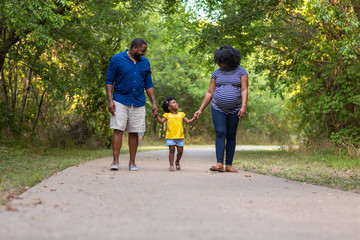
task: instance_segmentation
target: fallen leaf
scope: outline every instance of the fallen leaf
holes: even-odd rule
[[[34,205],[38,205],[42,204],[42,201],[40,200],[37,201],[32,204]]]
[[[10,199],[22,199],[24,198],[14,195],[7,197]]]
[[[7,211],[18,212],[19,211],[18,208],[15,208],[9,205],[6,205],[6,209]]]

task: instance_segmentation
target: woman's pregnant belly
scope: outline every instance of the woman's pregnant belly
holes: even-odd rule
[[[241,102],[241,89],[231,85],[224,85],[216,88],[213,96],[213,100],[217,106],[221,109],[228,110],[235,109],[240,106]]]

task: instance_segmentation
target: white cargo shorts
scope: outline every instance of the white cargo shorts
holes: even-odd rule
[[[145,131],[146,126],[145,121],[145,116],[146,112],[145,110],[145,106],[141,107],[135,107],[131,106],[131,107],[124,105],[116,101],[114,101],[115,107],[116,107],[115,114],[111,115],[110,122],[110,128],[112,129],[116,129],[121,131],[125,131],[126,130],[130,133],[146,132]]]

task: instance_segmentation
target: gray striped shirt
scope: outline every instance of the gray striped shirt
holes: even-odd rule
[[[241,107],[241,77],[248,75],[247,71],[243,67],[239,66],[239,67],[233,70],[224,70],[220,68],[214,71],[210,78],[216,79],[216,86],[211,105],[214,109],[222,112],[226,114],[231,114],[239,111]]]

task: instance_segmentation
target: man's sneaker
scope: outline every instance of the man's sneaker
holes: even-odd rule
[[[139,170],[137,166],[132,164],[129,165],[129,170],[132,171],[138,171]]]
[[[119,165],[117,162],[116,164],[112,164],[110,168],[110,170],[113,170],[117,171],[119,169]]]

